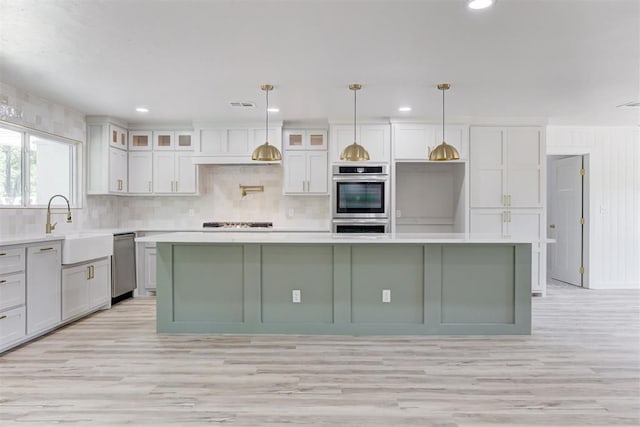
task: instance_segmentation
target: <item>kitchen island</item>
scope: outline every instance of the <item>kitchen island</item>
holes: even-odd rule
[[[139,242],[157,242],[157,331],[161,333],[267,333],[372,335],[395,334],[531,334],[531,241],[481,235],[455,234],[405,234],[359,235],[320,233],[234,233],[178,232],[139,238]]]

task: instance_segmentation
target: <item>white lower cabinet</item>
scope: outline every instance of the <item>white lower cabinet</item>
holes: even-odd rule
[[[46,242],[48,243],[28,247],[26,269],[27,274],[26,297],[27,333],[29,335],[51,329],[61,322],[61,244],[57,242]]]
[[[143,282],[145,289],[155,291],[156,289],[156,244],[147,244],[144,248],[144,256],[145,274]]]
[[[109,257],[98,260],[89,262],[65,268],[62,271],[62,321],[66,321],[87,313],[100,306],[108,303],[110,295],[111,270]]]
[[[0,310],[0,351],[3,351],[4,347],[9,345],[22,339],[26,336],[26,318],[25,305],[7,310]]]

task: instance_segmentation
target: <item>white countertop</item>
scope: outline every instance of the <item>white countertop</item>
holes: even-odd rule
[[[315,232],[311,233],[297,232],[293,233],[235,232],[218,233],[202,232],[176,232],[136,238],[136,242],[163,243],[281,243],[304,244],[321,244],[388,243],[517,243],[539,243],[538,240],[527,238],[515,238],[492,235],[480,234],[446,233],[401,233],[379,234],[335,234],[327,232]],[[551,243],[549,240],[542,243]]]
[[[34,243],[46,241],[58,241],[66,239],[64,235],[47,234],[41,233],[43,234],[23,235],[5,235],[7,236],[0,235],[0,246],[6,246],[13,245]]]

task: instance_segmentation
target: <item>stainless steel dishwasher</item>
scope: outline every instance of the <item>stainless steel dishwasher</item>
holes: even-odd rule
[[[127,298],[131,297],[136,286],[135,237],[135,233],[114,234],[114,247],[112,261],[112,304]]]

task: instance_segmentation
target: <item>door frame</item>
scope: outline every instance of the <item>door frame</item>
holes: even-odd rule
[[[593,153],[593,149],[589,147],[565,147],[547,147],[545,168],[548,165],[551,158],[560,156],[564,157],[577,156],[583,156],[583,166],[586,171],[583,181],[583,215],[586,223],[583,228],[582,249],[583,266],[585,270],[582,279],[582,288],[590,288],[590,262],[592,249],[590,236],[593,222],[591,214],[592,210],[590,204],[590,178],[592,174],[591,165],[591,156]],[[551,195],[550,188],[547,188],[547,201],[544,214],[548,225],[549,224],[548,217],[550,211]],[[547,282],[551,281],[549,268],[547,268]],[[547,251],[547,267],[549,266],[550,251]],[[552,185],[548,180],[546,186]]]

